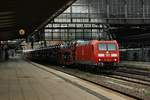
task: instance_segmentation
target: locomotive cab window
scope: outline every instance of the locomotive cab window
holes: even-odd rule
[[[116,45],[112,43],[110,44],[106,44],[102,43],[104,44],[98,44],[99,51],[100,50],[108,50],[112,51],[116,50]]]
[[[114,44],[108,44],[108,50],[112,50],[110,51],[116,50],[116,45]]]
[[[107,50],[107,45],[105,44],[99,44],[98,46],[99,50]]]

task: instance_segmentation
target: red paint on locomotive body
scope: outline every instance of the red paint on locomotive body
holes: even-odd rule
[[[101,63],[119,63],[120,59],[119,58],[119,49],[117,41],[113,40],[115,41],[104,41],[92,40],[88,42],[84,44],[84,43],[80,45],[80,44],[76,46],[76,56],[75,58],[77,59],[75,59],[77,63],[86,64],[99,65]]]

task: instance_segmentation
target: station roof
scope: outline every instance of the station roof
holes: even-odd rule
[[[57,14],[59,10],[60,12],[62,8],[63,9],[64,9],[68,6],[67,5],[71,4],[72,1],[75,1],[73,0],[2,0],[4,1],[0,1],[0,40],[5,40],[19,38],[19,33],[18,31],[23,28],[24,29],[26,30],[28,34],[31,33],[39,26],[44,22],[51,16],[53,16]]]

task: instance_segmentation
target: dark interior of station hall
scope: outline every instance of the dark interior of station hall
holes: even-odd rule
[[[111,100],[150,100],[150,0],[29,0],[2,0],[0,3],[0,100]]]

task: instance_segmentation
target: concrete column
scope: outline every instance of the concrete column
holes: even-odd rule
[[[5,52],[3,48],[0,48],[0,61],[4,61],[5,60],[5,56],[6,56]]]

